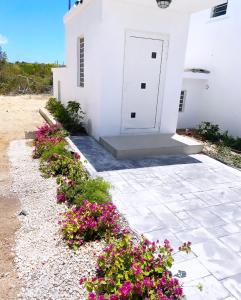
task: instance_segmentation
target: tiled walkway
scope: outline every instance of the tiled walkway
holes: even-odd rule
[[[186,271],[186,277],[181,279],[184,283],[187,300],[241,299],[241,172],[226,166],[204,155],[157,157],[133,161],[133,160],[118,161],[90,137],[72,137],[72,141],[76,144],[79,149],[100,175],[113,184],[113,200],[120,212],[124,214],[131,227],[139,233],[143,233],[152,240],[160,240],[169,239],[174,247],[178,247],[181,243],[189,240],[193,243],[191,256],[177,255],[173,271],[177,274],[178,270]],[[194,286],[201,282],[204,288],[203,292],[199,292]]]

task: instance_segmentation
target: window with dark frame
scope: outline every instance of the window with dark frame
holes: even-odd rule
[[[184,109],[186,97],[186,92],[187,91],[183,90],[181,92],[179,104],[179,112],[184,112]]]
[[[78,81],[80,82],[78,82],[80,87],[84,87],[84,38],[80,38],[79,41],[79,76]]]
[[[211,18],[220,17],[218,16],[226,15],[228,6],[228,1],[224,3],[216,6],[212,9]]]

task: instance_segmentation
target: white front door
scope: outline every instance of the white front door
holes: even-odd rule
[[[131,35],[126,36],[125,60],[124,71],[123,95],[122,118],[122,132],[146,132],[158,129],[159,123],[159,119],[158,108],[160,104],[159,101],[159,95],[164,45],[164,41],[160,39]]]

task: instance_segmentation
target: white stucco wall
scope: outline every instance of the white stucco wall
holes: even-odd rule
[[[167,11],[159,9],[155,5],[152,7],[148,7],[128,1],[110,0],[103,0],[103,19],[102,34],[105,42],[102,54],[102,64],[101,69],[103,70],[102,77],[102,97],[104,100],[101,107],[101,129],[102,135],[116,135],[120,134],[121,126],[121,113],[124,59],[125,39],[125,30],[132,30],[145,32],[165,34],[169,35],[169,48],[166,72],[165,80],[165,84],[163,88],[163,99],[158,99],[163,102],[160,132],[172,133],[176,131],[178,101],[181,88],[182,74],[184,65],[185,49],[188,30],[189,15],[184,13],[181,14],[174,11]]]
[[[101,29],[101,24],[102,8],[101,1],[97,0],[86,0],[83,6],[75,7],[64,17],[65,27],[65,39],[66,57],[65,59],[67,67],[65,68],[65,72],[58,76],[57,77],[58,71],[54,71],[54,87],[57,87],[58,78],[60,78],[61,84],[61,101],[66,104],[67,101],[74,100],[80,102],[86,114],[86,121],[89,133],[95,136],[98,136],[100,117],[101,86],[100,51],[102,42],[100,33]],[[78,86],[78,39],[84,36],[85,42],[85,82],[84,87]],[[53,94],[57,95],[56,90]]]
[[[184,105],[184,111],[179,113],[178,123],[177,128],[196,128],[199,123],[203,120],[204,115],[203,108],[208,103],[204,103],[205,99],[205,95],[207,86],[207,82],[206,80],[198,79],[186,78],[183,80],[183,84],[182,88],[185,92],[186,90],[186,95]]]
[[[190,93],[190,98],[193,93],[193,97],[186,106],[187,112],[183,113],[179,113],[179,126],[192,127],[198,109],[200,112],[199,117],[204,121],[208,121],[219,124],[223,130],[229,130],[231,134],[241,136],[241,88],[240,79],[241,61],[240,57],[241,49],[241,41],[240,37],[241,29],[241,20],[240,16],[241,6],[241,1],[237,0],[229,0],[228,11],[227,15],[216,18],[210,19],[210,9],[192,16],[187,48],[186,65],[187,68],[204,68],[211,71],[208,84],[210,89],[205,90],[204,96],[200,95],[198,102],[197,100],[198,89],[194,92],[194,85]],[[191,117],[193,111],[193,117]]]
[[[178,104],[182,83],[182,75],[183,71],[190,12],[220,1],[221,0],[198,0],[194,3],[190,0],[180,0],[174,0],[170,9],[164,10],[158,8],[155,1],[139,0],[138,2],[134,0],[85,0],[84,4],[72,9],[64,18],[66,30],[66,68],[61,71],[54,71],[54,90],[57,86],[57,81],[61,80],[61,100],[65,103],[70,100],[80,101],[87,116],[89,133],[98,139],[99,136],[112,135],[119,135],[121,130],[122,93],[125,43],[125,30],[134,30],[142,32],[159,33],[169,36],[169,48],[166,66],[165,81],[159,101],[162,101],[160,132],[169,133],[175,133],[178,115]],[[78,62],[77,40],[84,35],[85,40],[85,88],[77,87]]]

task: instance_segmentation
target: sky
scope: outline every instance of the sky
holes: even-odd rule
[[[0,45],[7,53],[9,61],[13,62],[18,61],[52,63],[57,61],[60,63],[64,63],[64,32],[63,17],[68,8],[68,0],[0,0]]]

